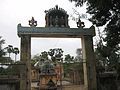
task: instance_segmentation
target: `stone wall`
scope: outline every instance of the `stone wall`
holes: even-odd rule
[[[62,90],[84,90],[83,87],[85,86],[81,85],[70,85],[68,86],[63,86]]]
[[[17,88],[15,84],[0,84],[0,90],[19,90],[19,88]]]

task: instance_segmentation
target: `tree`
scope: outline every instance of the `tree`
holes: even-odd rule
[[[9,57],[10,59],[10,54],[13,53],[13,46],[12,45],[8,45],[7,50],[7,52],[9,53]]]
[[[34,66],[41,58],[41,56],[37,54],[36,56],[35,54],[31,60],[31,66]]]
[[[101,26],[106,25],[106,27],[104,31],[106,32],[106,34],[105,41],[107,42],[107,46],[109,46],[113,48],[120,43],[120,6],[119,8],[120,4],[120,1],[118,0],[68,0],[72,2],[73,1],[77,2],[76,3],[76,6],[83,6],[83,4],[87,3],[87,13],[91,14],[92,15],[92,19],[91,17],[90,20],[93,24],[97,26]]]
[[[119,57],[120,43],[120,1],[118,0],[70,0],[71,2],[74,1],[76,2],[76,6],[82,6],[87,3],[87,13],[91,14],[92,17],[89,19],[92,23],[98,27],[101,26],[105,26],[104,32],[105,34],[103,38],[103,41],[107,44],[103,44],[100,46],[98,42],[97,48],[102,57],[104,57],[106,62],[110,63],[107,65],[109,66],[111,62],[111,64],[115,64],[117,62],[119,65],[118,60],[119,62],[118,55]]]
[[[56,48],[54,49],[50,49],[48,52],[48,53],[51,57],[51,59],[54,63],[55,62],[62,60],[63,58],[62,59],[63,54],[63,50],[60,48]]]
[[[37,66],[39,66],[38,64],[41,64],[44,63],[46,60],[50,60],[51,59],[52,62],[56,63],[57,59],[59,61],[62,60],[62,56],[63,56],[63,50],[59,48],[51,49],[48,52],[47,51],[44,51],[39,54],[35,55],[31,60],[31,65],[34,66],[35,64],[37,64]],[[49,59],[49,58],[51,58]],[[50,56],[50,57],[49,57]]]
[[[5,42],[4,38],[3,40],[1,36],[0,35],[0,58],[4,56],[2,55],[5,55],[4,48],[3,50],[2,46]]]
[[[74,61],[74,57],[69,54],[65,55],[65,57],[63,61],[64,61],[63,65],[64,69],[64,74],[66,78],[66,75],[70,73],[70,69],[72,68],[73,70],[74,65],[73,67]]]
[[[83,64],[84,63],[80,62],[80,60],[76,62],[74,57],[69,54],[68,54],[66,55],[65,56],[63,65],[64,71],[64,77],[70,81],[71,82],[75,84],[83,84],[83,75],[84,77],[83,72]]]
[[[3,48],[2,47],[2,46],[5,42],[4,38],[3,40],[1,36],[0,35],[0,63],[3,63],[4,61],[4,57],[2,56],[5,56],[5,52]]]
[[[48,60],[48,52],[44,51],[45,52],[41,52],[41,59]]]
[[[74,61],[74,57],[72,56],[69,55],[71,54],[67,54],[66,56],[65,54],[65,60],[64,58],[65,63],[73,63]]]
[[[16,57],[18,53],[19,55],[19,49],[16,47],[14,47],[13,52],[15,55],[15,63],[16,61]]]
[[[31,60],[31,65],[34,66],[37,62],[37,66],[39,66],[39,64],[45,62],[43,61],[48,60],[48,52],[44,51],[39,54],[41,55],[38,54],[34,56]]]
[[[2,48],[2,45],[5,44],[5,40],[1,38],[3,37],[0,36],[0,63],[12,63],[14,61],[12,60],[11,59],[10,54],[13,53],[15,53],[15,62],[16,60],[16,56],[19,52],[18,48],[15,47],[14,50],[12,45],[8,45],[8,47]],[[4,56],[7,54],[6,53],[9,53],[9,57],[8,57]],[[6,51],[7,49],[7,52]]]

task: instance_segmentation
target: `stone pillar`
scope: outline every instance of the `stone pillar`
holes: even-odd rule
[[[23,71],[22,74],[24,75],[21,75],[20,88],[20,90],[31,90],[31,66],[30,62],[31,58],[31,37],[27,35],[23,36],[21,36],[21,53],[20,60],[27,66],[21,71]]]
[[[96,75],[96,63],[93,47],[93,43],[92,36],[84,36],[81,38],[82,44],[82,48],[83,58],[83,62],[84,76],[84,82],[85,90],[97,90]]]

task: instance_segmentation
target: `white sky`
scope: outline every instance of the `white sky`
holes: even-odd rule
[[[49,9],[55,7],[55,5],[57,5],[61,8],[62,8],[67,11],[68,15],[73,14],[73,9],[71,8],[74,8],[81,13],[84,13],[85,15],[85,7],[81,8],[80,7],[76,8],[74,5],[74,3],[70,3],[69,0],[0,0],[0,36],[2,36],[6,43],[5,46],[10,45],[14,45],[12,46],[20,48],[20,39],[17,35],[17,26],[20,22],[22,25],[23,26],[28,26],[28,20],[30,20],[32,16],[36,19],[38,23],[38,27],[44,27],[45,25],[45,15],[44,11]],[[32,55],[34,55],[40,52],[45,50],[47,51],[51,48],[55,48],[59,47],[63,49],[64,50],[64,54],[66,54],[70,53],[71,55],[75,55],[75,51],[76,49],[81,47],[80,43],[80,39],[75,38],[67,39],[55,38],[57,39],[35,38],[33,39],[32,40]],[[70,27],[76,27],[76,22],[71,20],[71,18],[70,17],[69,23]],[[92,25],[91,24],[88,20],[83,19],[87,28],[88,28]]]

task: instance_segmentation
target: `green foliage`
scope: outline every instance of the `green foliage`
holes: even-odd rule
[[[0,36],[0,63],[13,63],[13,61],[10,56],[11,53],[14,53],[15,55],[15,62],[16,60],[16,55],[19,54],[19,49],[16,47],[12,48],[14,47],[12,45],[8,45],[8,47],[2,48],[2,45],[5,44],[5,40],[1,38],[3,37]],[[9,52],[9,57],[7,57],[5,56],[7,52],[8,54]]]
[[[6,55],[5,49],[3,48],[2,47],[3,44],[5,44],[5,40],[1,38],[3,37],[0,36],[0,63],[4,63],[8,62],[9,58],[8,58],[3,57]]]
[[[18,53],[19,55],[19,49],[16,47],[13,48],[13,52],[15,55],[15,63],[17,58],[18,57],[16,57]]]
[[[0,63],[3,64],[8,63],[6,64],[10,63],[8,64],[13,63],[13,60],[11,58],[7,57],[1,57],[0,59]]]
[[[74,57],[72,56],[69,55],[71,54],[69,54],[65,55],[65,57],[64,62],[67,63],[73,63],[74,61]]]
[[[40,62],[41,64],[47,60],[48,60],[48,52],[44,51],[45,52],[41,52],[39,60],[39,64]]]
[[[97,63],[97,68],[98,72],[102,72],[106,70],[107,71],[118,71],[119,67],[120,56],[118,55],[120,55],[119,51],[119,47],[118,49],[116,48],[112,48],[108,46],[106,46],[102,44],[98,43],[97,48],[95,50],[96,57]]]
[[[13,48],[13,53],[15,53],[15,55],[19,54],[19,49],[16,47]]]
[[[8,47],[5,48],[2,48],[2,45],[5,44],[5,40],[4,39],[2,39],[2,37],[0,36],[0,75],[15,75],[16,73],[19,72],[17,68],[18,68],[18,66],[11,66],[11,65],[9,65],[10,64],[13,63],[13,60],[10,58],[10,53],[13,53],[14,51],[15,55],[17,55],[19,52],[18,48],[15,48],[13,49],[13,46],[12,45],[8,45]],[[6,55],[6,53],[9,53],[9,57],[4,56]],[[7,49],[7,52],[4,51]],[[7,65],[8,64],[8,65]]]
[[[48,53],[51,57],[51,60],[54,62],[62,60],[63,52],[64,51],[60,48],[56,48],[54,49],[50,49],[48,52]]]
[[[19,63],[21,62],[16,62],[16,64],[11,64],[13,65],[9,64],[1,64],[0,71],[0,75],[20,75],[20,71],[22,64]]]
[[[40,55],[38,54],[34,56],[31,60],[31,65],[34,66],[36,64],[34,63],[41,62],[45,62],[43,61],[48,60],[48,52],[44,51],[43,52],[42,51]]]
[[[41,57],[42,59],[46,59],[47,61],[48,57],[48,52],[44,51],[45,52],[41,52]]]
[[[73,65],[74,61],[74,57],[69,54],[68,54],[66,55],[65,56],[63,66],[64,70],[65,78],[67,74],[70,73],[71,70],[69,70],[74,68],[74,63]]]
[[[8,54],[9,52],[9,56],[10,58],[10,54],[13,53],[13,46],[12,45],[8,45],[8,47],[6,47]]]
[[[87,3],[87,13],[91,14],[92,16],[93,17],[89,19],[93,24],[97,26],[101,26],[106,25],[106,27],[104,31],[106,32],[106,36],[104,40],[107,44],[107,46],[114,48],[116,48],[116,44],[117,46],[120,42],[120,6],[119,8],[120,4],[120,1],[118,0],[71,0],[69,1],[74,1],[76,2],[76,6],[83,6],[83,4]]]
[[[75,5],[77,6],[81,6],[88,0],[69,0],[70,2],[74,2],[72,1],[76,2]]]
[[[34,56],[31,60],[31,65],[34,66],[36,64],[34,63],[40,62],[44,62],[44,61],[49,59],[48,57],[50,56],[50,58],[53,62],[55,62],[59,59],[63,59],[61,58],[63,55],[63,50],[59,48],[54,48],[56,49],[50,49],[48,52],[46,51],[41,52],[40,56],[39,54]]]
[[[69,54],[68,54],[66,55],[65,56],[63,65],[64,71],[64,75],[65,79],[67,79],[71,80],[71,76],[74,72],[75,73],[79,75],[78,77],[77,75],[75,76],[79,78],[80,76],[82,83],[83,81],[84,76],[83,78],[84,74],[83,76],[83,63],[77,62],[76,63],[74,57]],[[76,81],[77,81],[77,80],[76,79]]]
[[[35,55],[31,60],[31,65],[34,66],[36,62],[37,63],[40,59],[41,61],[41,56],[39,55]]]
[[[83,67],[83,63],[73,62],[75,63],[63,63],[64,73],[64,78],[67,80],[71,80],[71,75],[75,73],[76,73],[76,77],[78,77],[78,82],[79,81],[79,77],[80,77],[82,84],[84,80]],[[77,75],[78,73],[78,76]],[[76,79],[76,81],[77,81],[77,80]]]
[[[76,2],[76,6],[83,6],[83,4],[87,4],[87,13],[88,13],[92,16],[89,20],[95,25],[98,27],[101,26],[105,26],[105,27],[104,31],[105,35],[106,36],[102,37],[104,42],[106,43],[105,45],[101,44],[101,40],[97,45],[97,48],[95,54],[96,52],[97,63],[99,63],[98,67],[99,65],[102,69],[102,67],[106,69],[106,65],[107,66],[107,70],[109,70],[109,71],[114,69],[119,72],[120,68],[119,63],[120,65],[120,0],[69,0],[72,1]],[[102,61],[102,65],[101,63]]]
[[[5,54],[5,52],[3,48],[2,47],[2,46],[5,42],[4,38],[3,40],[1,36],[0,35],[0,58],[4,56]]]

